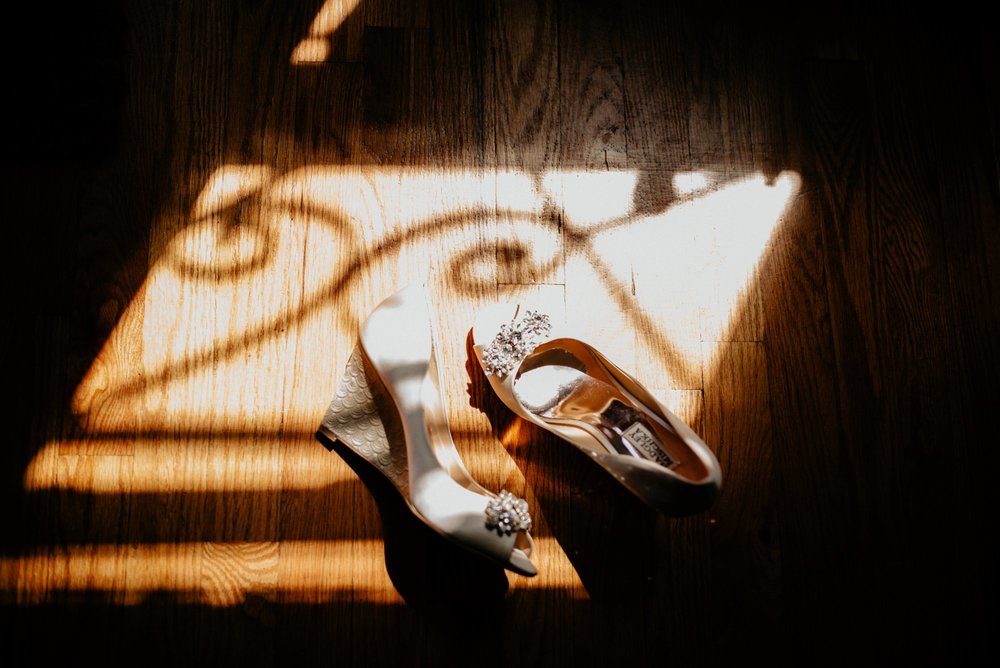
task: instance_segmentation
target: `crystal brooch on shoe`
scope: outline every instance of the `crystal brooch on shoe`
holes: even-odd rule
[[[487,528],[494,529],[499,533],[510,534],[516,531],[529,531],[533,525],[528,509],[528,504],[526,500],[515,496],[507,490],[502,490],[496,498],[490,500],[485,510],[486,524]]]
[[[487,375],[504,376],[534,350],[551,332],[551,322],[548,315],[534,310],[528,310],[519,322],[516,318],[508,325],[501,325],[500,330],[493,340],[483,351],[483,366]]]

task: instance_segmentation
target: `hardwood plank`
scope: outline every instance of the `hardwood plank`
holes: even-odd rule
[[[484,94],[486,141],[493,143],[487,150],[501,175],[497,182],[497,242],[496,249],[497,281],[501,284],[562,284],[564,280],[562,231],[557,208],[537,182],[546,171],[558,166],[561,102],[558,77],[559,47],[557,8],[553,3],[518,2],[494,2],[485,13]]]
[[[365,32],[363,46],[364,80],[362,91],[363,117],[363,140],[366,159],[377,164],[395,164],[404,159],[405,143],[398,134],[400,126],[406,126],[405,105],[413,88],[406,64],[412,56],[413,31],[403,28],[368,27]]]
[[[827,299],[819,207],[811,192],[798,197],[788,219],[783,223],[761,270],[762,288],[765,294],[767,387],[771,402],[775,526],[770,529],[780,543],[780,602],[788,621],[780,628],[793,629],[785,642],[779,644],[776,651],[783,656],[822,642],[825,653],[830,641],[824,629],[813,626],[812,618],[817,612],[814,601],[837,610],[832,594],[844,583],[838,578],[835,585],[830,580],[843,558],[839,541],[846,531],[839,501],[843,492],[837,480],[827,479],[837,469],[842,431],[829,303]],[[822,572],[822,581],[813,581],[813,572]],[[830,541],[829,534],[836,531],[837,540]],[[837,556],[829,556],[830,549],[837,550]]]
[[[365,26],[382,27],[427,27],[429,7],[434,5],[426,0],[363,0]]]
[[[425,138],[419,154],[414,156],[421,166],[484,168],[494,164],[493,156],[495,148],[491,122],[487,121],[488,109],[487,59],[489,55],[485,47],[488,27],[485,23],[491,12],[480,3],[439,3],[429,3],[427,33],[427,41],[419,55],[419,74],[414,91],[414,100],[423,113],[419,122]]]
[[[626,135],[628,166],[653,176],[647,188],[641,187],[636,196],[636,208],[643,213],[661,210],[673,197],[672,182],[664,186],[657,177],[665,173],[668,179],[673,172],[691,170],[689,146],[690,128],[688,122],[689,90],[684,79],[686,60],[681,45],[677,6],[670,6],[666,8],[649,3],[625,2],[622,6],[622,61],[626,106]]]
[[[979,43],[982,55],[981,59],[990,124],[990,134],[992,141],[994,161],[998,180],[1000,180],[1000,70],[996,63],[1000,60],[1000,56],[997,52],[997,42],[988,22],[980,23],[981,33]]]
[[[891,527],[865,536],[875,559],[893,564],[882,584],[887,598],[906,597],[908,613],[897,616],[886,630],[888,646],[902,647],[910,633],[925,633],[945,622],[926,604],[927,598],[909,595],[910,584],[920,577],[912,569],[921,548],[910,542],[918,536],[906,527],[916,519],[915,510],[925,522],[929,508],[910,495],[929,481],[921,472],[923,458],[952,439],[940,424],[920,424],[919,415],[947,406],[951,398],[941,390],[934,369],[950,367],[949,334],[936,300],[926,301],[927,293],[947,284],[945,260],[940,254],[939,200],[933,192],[934,164],[925,158],[929,135],[920,132],[919,113],[904,109],[917,101],[901,83],[891,81],[899,74],[895,55],[876,53],[871,69],[874,130],[872,216],[880,222],[870,236],[872,258],[881,258],[870,266],[870,293],[875,316],[867,326],[878,361],[875,386],[878,398],[878,428],[892,434],[893,438],[877,437],[874,446],[856,454],[857,470],[872,482],[864,486],[875,493],[867,502]],[[927,656],[942,656],[943,646],[930,641],[921,651]],[[865,458],[888,463],[875,471],[866,471]],[[933,351],[924,347],[925,336],[941,342]],[[934,477],[943,472],[945,462],[936,457]],[[907,52],[913,47],[901,42],[897,47]],[[897,392],[882,393],[888,388],[898,388]],[[892,490],[893,494],[875,491]]]
[[[689,149],[688,101],[690,93],[683,79],[685,61],[674,7],[663,10],[647,3],[624,3],[622,7],[622,52],[626,110],[627,167],[637,171],[638,179],[633,197],[634,211],[628,226],[632,231],[622,230],[621,235],[633,237],[616,251],[631,256],[631,273],[626,284],[639,308],[630,312],[636,332],[637,378],[652,385],[702,390],[700,296],[685,283],[692,263],[678,260],[671,248],[676,244],[692,245],[694,232],[690,219],[678,219],[673,229],[685,228],[674,235],[666,231],[668,216],[677,216],[676,175],[692,172]],[[665,370],[669,383],[659,377]],[[688,257],[695,264],[699,259]]]
[[[652,609],[645,630],[647,634],[646,646],[657,647],[668,644],[671,649],[663,651],[662,660],[667,662],[676,655],[676,660],[693,663],[706,660],[705,649],[695,639],[714,632],[717,617],[712,614],[712,587],[706,584],[714,580],[715,560],[712,552],[713,528],[716,520],[714,511],[683,518],[657,518],[655,538],[656,570],[650,602]],[[709,418],[705,400],[706,394],[701,390],[662,389],[653,393],[705,440],[713,437],[705,428]],[[724,486],[730,472],[724,469]],[[709,446],[716,452],[717,445],[713,443]]]
[[[753,654],[771,653],[783,658],[785,639],[774,632],[786,623],[782,597],[781,541],[778,532],[770,398],[766,372],[767,356],[762,343],[722,343],[715,365],[706,372],[704,430],[705,440],[718,455],[724,478],[724,492],[711,512],[712,522],[709,528],[703,522],[702,531],[710,529],[711,581],[712,600],[710,610],[726,610],[726,614],[712,625],[716,642],[711,651],[718,657],[728,657],[744,651]]]
[[[626,93],[623,80],[622,13],[619,3],[608,3],[582,12],[565,7],[558,16],[560,126],[559,149],[560,174],[553,174],[545,181],[560,214],[565,256],[566,309],[568,326],[619,363],[632,370],[636,369],[635,330],[628,321],[633,302],[633,267],[623,259],[631,240],[626,219],[632,209],[633,178],[619,176],[626,163]],[[622,229],[617,237],[596,232],[603,226],[618,223]]]
[[[685,66],[685,83],[687,88],[690,159],[693,165],[727,176],[740,175],[751,162],[750,147],[746,140],[749,133],[749,96],[746,90],[745,60],[735,55],[741,37],[732,23],[708,19],[703,22],[696,11],[683,33],[686,38],[681,47],[688,56]]]
[[[941,290],[942,294],[919,308],[927,318],[914,336],[925,342],[929,336],[942,342],[932,350],[921,350],[919,366],[905,374],[912,393],[908,406],[896,409],[916,433],[906,441],[910,446],[907,489],[916,490],[933,483],[948,491],[942,502],[930,503],[920,493],[907,503],[913,521],[937,519],[943,523],[936,540],[928,541],[914,527],[909,531],[908,562],[916,552],[939,564],[955,564],[948,574],[929,586],[925,596],[914,602],[917,629],[921,623],[947,629],[944,635],[969,647],[970,655],[984,651],[982,638],[973,631],[977,623],[971,617],[986,604],[979,596],[981,583],[995,581],[985,573],[991,550],[976,539],[977,509],[984,507],[978,491],[984,466],[989,467],[995,456],[981,445],[990,428],[987,405],[995,403],[993,385],[988,379],[1000,365],[993,345],[1000,322],[994,296],[998,288],[996,247],[998,187],[990,172],[994,157],[980,139],[989,134],[988,108],[982,94],[982,81],[975,70],[956,74],[963,63],[980,55],[977,46],[943,30],[939,47],[927,55],[924,78],[944,90],[949,103],[887,95],[886,106],[901,113],[896,104],[916,107],[906,111],[914,126],[893,123],[893,127],[915,127],[927,141],[916,148],[922,153],[926,150],[929,175],[919,183],[919,193],[937,205],[927,219],[927,232],[914,238],[925,240],[914,283],[922,298]],[[959,592],[970,601],[967,614],[939,617],[935,607]],[[945,380],[957,372],[964,379],[961,389],[948,390]],[[949,642],[927,648],[941,657],[947,653]],[[955,416],[953,420],[936,419],[941,410]],[[981,555],[980,559],[964,559],[961,555]],[[902,64],[889,58],[894,70]]]
[[[363,76],[362,67],[358,64],[329,63],[321,66],[299,68],[294,79],[296,151],[300,166],[353,163],[363,160],[362,143],[362,96]]]
[[[589,170],[604,171],[623,168],[626,163],[626,116],[622,45],[622,9],[619,3],[612,2],[590,7],[588,11],[578,11],[568,8],[560,13],[558,28],[561,53],[559,72],[560,124],[563,129],[559,144],[559,163]]]
[[[803,524],[805,509],[788,508],[783,522],[790,524],[788,547],[796,565],[810,563],[828,582],[821,588],[832,610],[856,604],[857,599],[884,600],[876,574],[867,571],[861,583],[860,564],[873,548],[865,527],[850,519],[857,507],[866,507],[867,494],[878,491],[870,477],[879,473],[866,463],[873,457],[891,457],[890,453],[872,453],[871,434],[878,429],[878,377],[880,365],[872,326],[878,319],[874,287],[870,269],[878,254],[871,221],[871,128],[862,68],[856,63],[808,61],[803,72],[809,89],[803,103],[804,128],[814,158],[803,163],[804,180],[815,182],[817,191],[805,201],[805,222],[816,215],[820,227],[826,312],[832,335],[832,350],[818,351],[818,359],[834,366],[835,390],[823,379],[817,390],[809,395],[811,410],[821,417],[831,440],[819,439],[807,444],[796,441],[799,452],[790,456],[783,471],[784,484],[796,486],[792,496],[807,504],[825,535],[818,535]],[[811,642],[822,644],[825,652],[854,652],[875,642],[866,616],[823,622],[839,628],[839,633],[857,633],[858,643],[838,649],[837,640],[819,627],[803,631]],[[793,569],[789,571],[791,590],[799,592],[794,580],[804,576]],[[816,402],[825,402],[838,411],[831,417],[827,409],[816,409]],[[794,605],[811,607],[808,600],[796,598]],[[793,618],[802,613],[797,607],[789,606]]]
[[[559,152],[558,120],[561,113],[561,102],[558,96],[558,38],[555,8],[552,3],[536,3],[517,0],[496,4],[491,23],[490,46],[493,60],[487,84],[492,91],[492,105],[496,136],[497,167],[521,169],[537,172],[554,165]]]

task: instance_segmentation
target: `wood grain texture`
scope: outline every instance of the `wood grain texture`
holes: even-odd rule
[[[711,610],[726,609],[728,613],[714,624],[717,645],[713,650],[721,657],[730,656],[741,648],[755,654],[764,654],[777,640],[773,631],[784,626],[786,613],[781,597],[781,543],[776,521],[773,431],[764,345],[757,343],[739,342],[723,344],[705,387],[704,427],[706,438],[716,446],[720,463],[729,473],[725,490],[712,513],[714,521],[710,526],[710,547],[713,561]]]
[[[0,521],[0,626],[9,648],[35,663],[313,665],[714,665],[870,662],[975,665],[996,662],[997,608],[993,434],[1000,363],[1000,248],[995,29],[977,12],[880,11],[857,2],[818,7],[568,0],[184,1],[165,6],[125,3],[31,20],[49,27],[46,51],[31,32],[4,31],[2,72],[20,104],[0,166],[0,206],[5,220],[3,362],[8,387]],[[534,514],[538,578],[515,576],[474,558],[427,528],[380,472],[344,446],[314,435],[369,311],[390,293],[413,281],[428,286],[443,394],[456,448],[479,483],[526,496]],[[513,416],[491,392],[474,359],[468,332],[478,310],[494,300],[537,300],[642,382],[706,439],[723,466],[724,491],[713,508],[684,519],[663,517],[643,505],[580,451]]]
[[[995,464],[995,455],[982,445],[990,439],[986,405],[996,405],[995,390],[980,371],[991,366],[996,354],[985,341],[996,339],[998,322],[996,303],[985,295],[997,285],[996,271],[997,189],[990,175],[992,161],[989,149],[973,137],[986,135],[989,124],[988,112],[981,102],[981,79],[976,69],[966,73],[956,64],[978,55],[975,47],[964,46],[945,53],[935,51],[927,65],[928,77],[939,83],[955,103],[953,110],[943,110],[937,101],[927,101],[918,121],[926,126],[945,113],[954,114],[955,122],[939,132],[929,133],[928,152],[937,157],[927,179],[940,206],[929,219],[925,257],[915,282],[920,295],[947,287],[942,306],[925,305],[928,323],[948,342],[932,351],[922,350],[913,385],[914,399],[919,401],[921,418],[913,421],[916,431],[912,484],[927,484],[939,478],[966,483],[942,504],[917,503],[913,519],[955,517],[942,543],[913,541],[915,548],[930,554],[940,564],[956,564],[963,549],[946,546],[968,545],[967,552],[982,555],[967,562],[929,590],[924,600],[929,622],[949,626],[952,635],[974,645],[981,642],[964,612],[944,620],[932,608],[956,590],[978,600],[980,590],[974,583],[982,572],[989,583],[992,577],[981,567],[996,555],[979,542],[972,523],[978,522],[983,472]],[[946,390],[948,378],[957,371],[965,380],[957,393]],[[943,444],[957,437],[970,443],[965,452],[951,450]],[[960,417],[953,421],[938,420],[933,417],[942,408]],[[948,650],[943,643],[933,649],[942,657]],[[959,317],[959,313],[976,311],[976,318]],[[973,369],[965,360],[976,359]]]
[[[517,171],[525,172],[531,181],[556,165],[561,135],[559,123],[562,99],[559,93],[559,45],[558,6],[554,3],[516,2],[493,2],[487,8],[484,80],[487,138],[497,169],[515,173],[513,178],[499,179],[497,186],[497,281],[502,284],[564,284],[564,256],[562,231],[557,211],[547,202],[536,195],[533,185],[526,188],[522,178],[517,178]]]

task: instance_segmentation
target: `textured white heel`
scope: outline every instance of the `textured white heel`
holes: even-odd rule
[[[531,522],[526,502],[505,491],[497,495],[481,487],[465,469],[452,439],[437,379],[433,337],[426,294],[421,286],[411,286],[391,296],[378,306],[363,325],[360,338],[361,347],[401,417],[403,445],[386,433],[365,374],[363,356],[356,350],[349,363],[336,398],[331,404],[319,431],[342,442],[378,468],[396,486],[416,516],[442,536],[517,573],[532,576],[538,573],[530,558],[534,546],[529,533]]]
[[[721,489],[721,472],[714,454],[697,435],[635,380],[588,344],[555,327],[548,316],[526,304],[501,304],[481,311],[473,328],[474,350],[495,394],[517,415],[557,435],[586,453],[639,498],[666,515],[689,515],[709,508]]]

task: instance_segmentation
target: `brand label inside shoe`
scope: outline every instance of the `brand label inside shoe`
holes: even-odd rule
[[[648,458],[665,467],[670,468],[676,467],[676,462],[660,447],[659,443],[653,433],[641,423],[636,422],[623,432],[622,436],[640,452]]]

